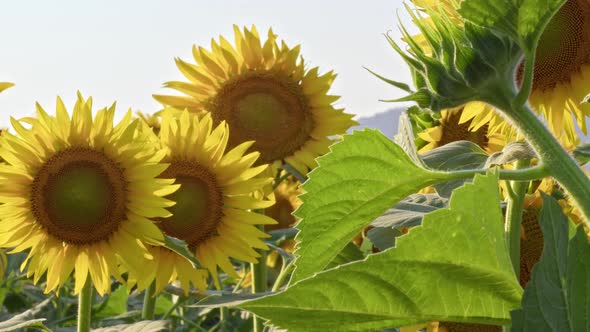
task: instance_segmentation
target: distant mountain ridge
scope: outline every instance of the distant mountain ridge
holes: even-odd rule
[[[360,130],[364,128],[371,128],[380,130],[387,137],[391,138],[397,133],[398,127],[398,122],[399,116],[404,109],[405,108],[392,108],[392,109],[379,113],[373,115],[369,117],[363,117],[358,119],[359,125],[351,128],[347,131],[351,134],[353,130]]]

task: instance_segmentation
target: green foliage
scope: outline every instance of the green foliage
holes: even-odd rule
[[[462,16],[471,21],[484,27],[496,30],[511,37],[513,40],[518,41],[525,52],[534,51],[539,40],[546,26],[552,18],[567,0],[466,0],[461,3],[459,11]]]
[[[543,233],[544,241],[544,249],[540,260],[534,267],[532,277],[526,287],[522,302],[523,309],[513,312],[513,332],[552,331],[558,332],[572,331],[587,331],[590,323],[590,286],[588,282],[590,278],[590,244],[582,226],[578,227],[575,236],[568,242],[568,218],[561,212],[561,207],[554,198],[543,194],[543,204],[540,214],[539,222]]]
[[[154,332],[169,331],[169,322],[161,320],[159,321],[142,321],[131,324],[123,324],[104,328],[94,329],[93,332]]]
[[[422,154],[421,157],[427,166],[434,169],[450,171],[454,170],[471,169],[481,169],[485,164],[488,157],[487,153],[476,144],[469,141],[456,141],[434,149]],[[461,179],[434,184],[434,187],[439,195],[445,197],[450,197],[453,190],[461,186],[467,180]]]
[[[578,163],[582,165],[587,164],[590,160],[590,144],[586,143],[576,147],[573,153],[574,158],[578,161]]]
[[[361,251],[354,243],[350,242],[344,248],[334,259],[330,261],[330,263],[325,268],[328,269],[344,264],[361,260],[365,257]]]
[[[503,238],[502,217],[498,202],[497,176],[489,174],[485,176],[476,176],[473,184],[467,184],[455,192],[448,208],[438,210],[425,216],[422,225],[411,230],[409,234],[399,238],[396,248],[370,256],[363,261],[352,263],[319,273],[313,277],[300,281],[281,293],[248,301],[236,301],[231,303],[270,320],[272,324],[292,331],[362,331],[439,320],[496,324],[505,324],[509,322],[509,311],[519,306],[522,291],[513,272]]]
[[[528,159],[532,159],[537,157],[535,152],[529,144],[522,142],[510,142],[504,147],[502,151],[493,153],[486,162],[484,167],[490,167],[494,165],[502,165],[511,163],[519,160]]]
[[[444,180],[445,174],[422,169],[413,163],[400,147],[375,130],[363,130],[344,136],[343,141],[332,146],[332,152],[318,160],[320,167],[311,172],[308,181],[301,187],[307,192],[300,197],[304,204],[294,213],[303,220],[298,225],[300,232],[296,238],[299,242],[296,254],[299,256],[291,282],[296,282],[324,269],[328,264],[361,230],[395,203],[425,186]]]
[[[116,290],[109,295],[104,301],[98,304],[94,305],[93,310],[92,317],[97,318],[103,318],[120,315],[127,311],[128,289],[126,286],[119,286]]]
[[[192,252],[188,248],[188,246],[186,242],[182,240],[164,234],[164,239],[165,241],[164,246],[170,250],[174,252],[188,260],[195,268],[200,268],[200,264]]]
[[[28,328],[44,331],[51,331],[42,323],[47,319],[43,318],[35,318],[39,313],[41,311],[51,303],[52,298],[50,297],[28,310],[22,313],[4,319],[4,321],[0,322],[0,331],[15,331],[22,330]]]

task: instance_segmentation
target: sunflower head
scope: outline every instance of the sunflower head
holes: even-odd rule
[[[298,46],[291,48],[284,42],[278,43],[276,35],[269,29],[266,41],[262,42],[255,27],[241,30],[234,25],[235,41],[233,45],[223,37],[211,41],[211,51],[201,47],[193,47],[194,64],[176,59],[177,66],[188,82],[173,81],[165,83],[166,87],[175,89],[185,95],[181,96],[154,95],[163,104],[197,113],[210,112],[215,125],[225,121],[233,132],[228,142],[229,147],[235,147],[246,141],[255,141],[251,150],[261,152],[257,164],[287,162],[304,174],[316,165],[315,158],[328,152],[331,136],[344,133],[347,129],[356,124],[351,115],[343,113],[342,109],[336,109],[333,104],[339,97],[327,94],[336,76],[332,71],[320,75],[318,67],[306,70]]]
[[[142,123],[150,128],[156,135],[159,133],[161,125],[160,122],[160,116],[161,112],[162,111],[151,114],[145,113],[138,111],[137,110],[136,114],[139,119],[141,119]]]
[[[249,262],[256,262],[259,255],[253,248],[267,249],[263,239],[269,237],[256,226],[276,223],[273,219],[251,211],[270,207],[274,202],[260,198],[252,194],[263,189],[272,179],[258,176],[268,165],[254,166],[259,155],[257,152],[246,153],[253,143],[246,142],[228,150],[229,132],[228,126],[224,121],[216,126],[210,113],[200,117],[185,111],[174,117],[174,110],[167,109],[162,112],[162,123],[159,135],[162,149],[166,153],[165,160],[170,165],[161,176],[165,178],[175,178],[181,189],[167,197],[177,203],[169,208],[171,216],[157,218],[157,225],[166,234],[185,241],[200,263],[212,273],[215,281],[218,267],[231,276],[237,276],[229,257]],[[188,290],[189,282],[204,290],[204,280],[208,274],[188,267],[184,258],[168,253],[166,249],[158,248],[159,253],[153,253],[160,265],[155,273],[160,286],[174,279],[180,280],[183,287]],[[165,253],[167,259],[162,258]]]
[[[506,142],[505,138],[499,133],[490,133],[488,129],[490,125],[484,125],[475,130],[470,129],[471,124],[470,121],[464,122],[460,122],[463,111],[463,107],[440,111],[440,118],[429,127],[417,133],[417,137],[426,143],[420,149],[421,153],[440,147],[452,142],[464,140],[472,142],[476,144],[486,151],[490,153],[501,151]]]
[[[267,225],[264,229],[268,231],[286,228],[293,226],[297,221],[295,217],[292,213],[302,204],[298,197],[304,192],[299,187],[301,183],[292,176],[288,176],[274,189],[274,196],[275,204],[264,211],[266,215],[277,221],[278,223],[274,225]]]
[[[74,270],[75,276],[75,293],[79,291],[89,277],[100,295],[110,291],[111,276],[120,277],[120,263],[135,271],[140,271],[145,264],[144,242],[157,246],[163,242],[162,234],[149,218],[165,217],[171,214],[166,208],[172,206],[173,202],[162,197],[175,191],[178,187],[173,180],[155,178],[168,166],[158,162],[165,156],[146,141],[145,135],[137,133],[138,122],[133,120],[129,111],[119,124],[113,125],[114,107],[99,110],[93,119],[91,110],[92,99],[86,100],[79,94],[71,118],[62,102],[58,97],[56,116],[51,116],[37,104],[37,117],[26,120],[30,128],[26,128],[19,120],[11,119],[16,135],[6,133],[0,143],[0,155],[7,163],[0,166],[0,209],[3,217],[0,223],[0,247],[13,248],[13,252],[28,251],[28,256],[22,268],[28,263],[27,276],[33,275],[36,283],[44,273],[47,277],[46,292],[54,290],[64,283]]]

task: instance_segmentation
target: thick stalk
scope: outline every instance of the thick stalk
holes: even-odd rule
[[[153,283],[145,290],[144,294],[144,298],[142,312],[142,319],[147,320],[153,320],[154,318],[156,299],[155,291],[156,287],[155,282],[151,282]]]
[[[265,292],[267,287],[267,282],[266,259],[267,255],[265,250],[261,249],[257,250],[260,255],[258,259],[258,263],[251,263],[252,285],[252,293],[258,293]],[[254,316],[253,331],[256,332],[262,332],[264,328],[262,320],[256,316]],[[264,230],[262,224],[258,227],[262,230]]]
[[[530,182],[526,181],[511,181],[506,184],[511,188],[507,201],[505,221],[505,231],[506,241],[514,271],[517,277],[520,278],[520,248],[521,226],[522,221],[524,200],[527,189]],[[515,163],[515,169],[519,169],[527,167],[530,165],[530,160],[520,160]]]
[[[93,297],[92,290],[93,285],[90,277],[88,276],[85,283],[78,296],[78,306],[77,329],[78,332],[89,332],[90,330],[91,319],[92,297]]]
[[[535,115],[526,103],[525,105],[503,113],[519,128],[521,132],[536,151],[544,166],[550,171],[550,175],[554,177],[569,194],[573,199],[575,204],[583,215],[585,224],[590,226],[590,180],[583,172],[572,157],[564,150],[555,138],[544,125]]]

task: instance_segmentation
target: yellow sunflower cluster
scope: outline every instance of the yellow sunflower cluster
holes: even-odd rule
[[[13,131],[0,136],[0,186],[0,274],[7,262],[3,249],[10,253],[27,252],[27,257],[21,267],[34,282],[45,281],[45,292],[57,291],[73,275],[75,294],[91,284],[101,296],[110,292],[113,278],[141,290],[153,287],[157,293],[174,281],[187,291],[192,287],[204,292],[211,278],[219,289],[218,269],[233,277],[238,277],[232,259],[255,263],[260,256],[259,250],[267,250],[265,228],[278,222],[285,227],[293,226],[294,220],[290,214],[297,204],[298,184],[279,170],[287,162],[302,176],[316,166],[315,158],[327,152],[334,135],[342,134],[355,123],[351,116],[332,105],[339,97],[327,94],[335,75],[331,72],[320,74],[318,68],[306,69],[297,47],[289,48],[270,30],[266,41],[262,44],[255,27],[241,31],[235,27],[235,46],[222,37],[209,51],[199,46],[193,49],[196,65],[177,59],[178,68],[190,82],[167,82],[166,86],[182,92],[184,96],[154,96],[164,104],[163,109],[153,114],[127,112],[119,122],[115,121],[115,105],[93,112],[92,100],[79,94],[71,114],[59,97],[53,115],[37,105],[37,116],[11,120]],[[166,236],[184,241],[199,264],[180,255],[167,244]],[[0,91],[11,87],[12,83],[0,83]],[[280,204],[271,209],[276,197]],[[275,195],[268,187],[277,187]]]
[[[156,100],[165,105],[197,113],[210,112],[215,124],[226,121],[232,131],[228,146],[233,147],[245,141],[255,141],[251,150],[260,152],[259,164],[267,163],[277,167],[287,162],[303,175],[316,166],[315,158],[328,152],[328,148],[332,143],[331,136],[341,134],[357,123],[351,119],[353,115],[344,113],[342,109],[336,109],[333,104],[340,97],[327,94],[336,75],[331,71],[321,75],[317,67],[306,70],[299,46],[290,48],[282,41],[279,47],[276,35],[269,29],[266,42],[262,43],[255,27],[241,30],[234,25],[235,45],[231,45],[223,36],[218,41],[212,40],[210,51],[202,47],[193,47],[194,64],[176,59],[177,67],[188,81],[168,81],[165,86],[176,90],[184,95],[155,95]]]

